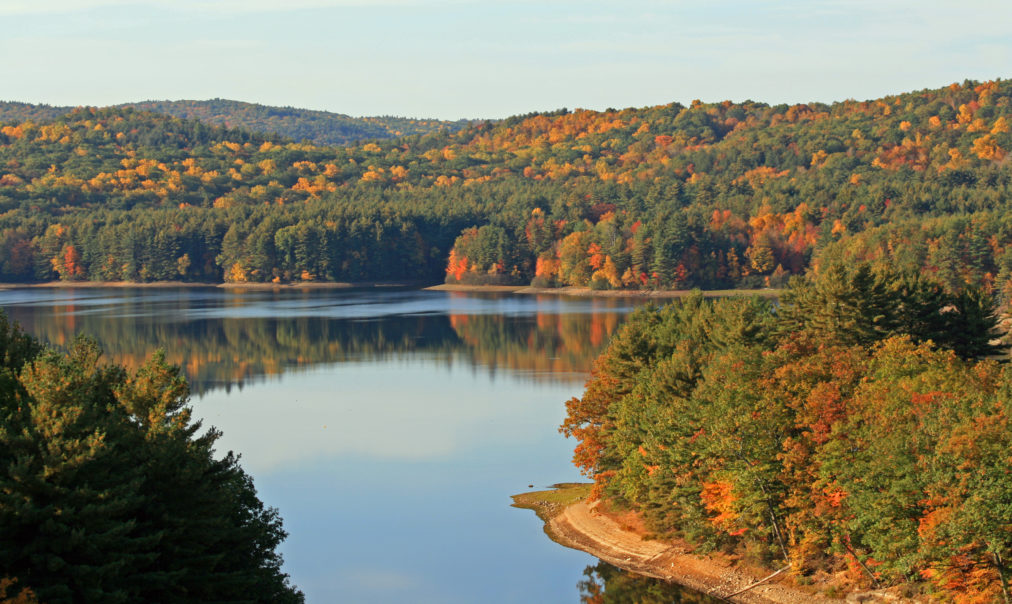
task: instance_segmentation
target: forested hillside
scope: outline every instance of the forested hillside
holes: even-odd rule
[[[49,121],[65,115],[74,109],[70,107],[54,106],[43,104],[34,104],[19,102],[0,101],[0,122],[9,123],[15,123],[29,120],[38,122],[41,121]]]
[[[147,101],[119,105],[114,108],[134,108],[186,119],[196,119],[208,125],[238,128],[265,134],[274,134],[297,141],[307,140],[320,145],[344,145],[375,139],[386,139],[441,130],[458,130],[467,126],[471,121],[463,120],[452,122],[428,119],[417,119],[389,116],[362,117],[358,118],[332,112],[272,106],[222,99],[211,100]],[[0,101],[0,122],[10,122],[51,120],[71,113],[75,108]]]
[[[990,602],[1009,600],[1009,561],[1012,557],[1012,483],[1008,479],[1012,378],[1008,366],[979,359],[991,353],[994,319],[992,301],[976,287],[949,294],[942,285],[922,275],[861,263],[824,265],[817,275],[794,282],[777,307],[758,299],[705,300],[698,296],[665,307],[637,312],[623,326],[597,361],[583,397],[571,399],[562,431],[578,440],[574,462],[595,479],[597,495],[622,509],[635,510],[655,535],[682,537],[706,550],[726,550],[752,562],[785,568],[801,583],[817,582],[838,592],[903,585],[907,591],[928,593],[939,601]]]
[[[971,282],[1006,295],[1012,275],[1012,226],[1006,208],[1010,190],[1010,82],[971,82],[862,102],[770,106],[759,103],[695,103],[613,111],[558,111],[348,147],[326,147],[218,128],[129,109],[79,110],[50,122],[9,123],[0,129],[0,278],[7,280],[85,279],[259,281],[425,279],[469,283],[527,283],[618,288],[703,288],[779,285],[824,257],[883,258],[933,274],[951,290]]]

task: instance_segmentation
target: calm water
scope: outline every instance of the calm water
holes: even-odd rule
[[[465,294],[417,291],[225,291],[217,289],[23,289],[0,291],[0,306],[27,330],[53,345],[65,345],[79,332],[97,338],[111,360],[134,366],[160,346],[185,371],[193,386],[195,415],[225,432],[218,449],[239,452],[265,503],[280,509],[290,536],[283,546],[286,570],[311,602],[576,602],[613,584],[623,592],[642,584],[601,565],[591,556],[551,543],[532,512],[509,508],[509,494],[581,478],[570,463],[572,445],[557,433],[567,399],[580,393],[590,365],[633,304],[624,300]]]

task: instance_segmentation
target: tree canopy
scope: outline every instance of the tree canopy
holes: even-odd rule
[[[32,593],[40,602],[128,602],[141,601],[302,602],[302,594],[289,584],[276,548],[286,536],[278,512],[259,501],[252,481],[233,455],[217,456],[213,447],[220,433],[212,429],[201,433],[201,423],[191,421],[186,380],[158,354],[133,373],[101,361],[101,351],[89,339],[79,338],[67,354],[44,349],[0,315],[0,507],[0,566],[8,576],[7,592]]]
[[[569,401],[562,431],[579,439],[573,461],[595,480],[595,495],[637,512],[654,534],[680,536],[706,547],[737,551],[756,561],[791,565],[797,576],[816,575],[853,587],[928,582],[928,589],[955,601],[976,602],[1008,597],[1012,484],[1006,479],[1012,446],[1009,368],[981,357],[994,354],[995,320],[991,298],[971,286],[952,294],[924,276],[866,264],[832,266],[794,282],[778,307],[756,299],[704,300],[701,296],[636,313],[624,324],[597,361],[583,396]]]
[[[881,260],[930,275],[949,292],[969,283],[1008,298],[1012,276],[1012,232],[1007,211],[1012,83],[1001,80],[958,84],[870,100],[825,104],[693,103],[608,111],[562,110],[337,147],[291,142],[274,130],[255,133],[126,108],[78,109],[57,117],[35,112],[0,126],[0,276],[1,280],[365,281],[405,279],[576,285],[608,289],[775,287],[827,260]],[[194,113],[209,122],[262,129],[269,127]],[[225,115],[227,103],[209,113]]]

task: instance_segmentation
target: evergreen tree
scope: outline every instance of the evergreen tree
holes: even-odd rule
[[[0,313],[0,499],[0,568],[17,582],[12,589],[30,589],[42,602],[301,602],[302,594],[289,585],[276,550],[285,535],[278,512],[259,501],[251,479],[232,454],[216,459],[213,447],[220,433],[211,430],[201,434],[200,422],[191,422],[188,387],[177,368],[168,366],[160,353],[134,373],[100,362],[101,352],[91,340],[78,339],[67,356],[51,350],[40,352],[37,342],[13,328]]]

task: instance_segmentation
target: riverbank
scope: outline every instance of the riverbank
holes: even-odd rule
[[[770,575],[743,567],[724,557],[693,555],[688,544],[644,539],[639,532],[619,520],[597,510],[597,502],[589,505],[585,500],[590,485],[564,484],[552,490],[514,495],[514,506],[534,510],[545,523],[545,531],[552,540],[564,546],[583,551],[624,570],[678,584],[719,599],[742,604],[796,604],[841,602],[845,600],[829,598],[820,593],[816,586],[806,589],[779,582],[787,573],[762,581]],[[850,594],[845,601],[858,602],[902,602],[902,598],[883,592],[865,592],[858,594]]]
[[[673,299],[689,296],[694,290],[594,290],[584,287],[545,288],[526,286],[468,285],[450,284],[426,285],[426,282],[323,282],[261,283],[225,283],[170,281],[146,282],[114,281],[51,281],[36,283],[0,283],[0,290],[34,288],[51,289],[102,288],[212,288],[235,290],[321,290],[387,288],[415,288],[431,291],[477,293],[503,293],[533,295],[551,295],[580,297]],[[756,295],[761,297],[778,298],[784,290],[774,289],[701,290],[702,295],[709,298]]]
[[[147,282],[112,281],[51,281],[36,283],[0,283],[0,290],[29,288],[50,289],[95,288],[213,288],[235,290],[321,290],[344,289],[390,288],[423,288],[426,282],[305,282],[283,283],[224,283],[169,281]]]
[[[627,298],[650,298],[669,299],[686,297],[697,290],[595,290],[585,287],[574,287],[546,288],[527,286],[465,285],[455,284],[442,284],[423,288],[432,291],[464,292],[471,293],[486,293],[491,292],[521,294]],[[729,290],[712,290],[699,292],[705,297],[712,298],[736,296],[750,296],[754,295],[770,298],[778,298],[784,290],[776,289],[731,289]]]

